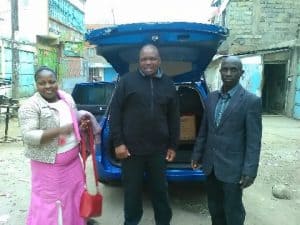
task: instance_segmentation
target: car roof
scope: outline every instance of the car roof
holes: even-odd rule
[[[186,82],[199,80],[210,61],[216,53],[218,48],[228,35],[228,29],[226,28],[210,24],[183,22],[167,22],[162,23],[138,23],[117,25],[94,30],[86,35],[86,41],[97,46],[97,54],[102,55],[114,68],[120,74],[127,73],[130,69],[130,65],[138,62],[139,49],[146,44],[155,44],[158,48],[163,62],[191,63],[191,70],[177,74],[172,78],[176,81],[181,81]]]

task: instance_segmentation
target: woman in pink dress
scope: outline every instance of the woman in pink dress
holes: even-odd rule
[[[31,159],[31,170],[32,174],[31,183],[31,201],[27,221],[27,225],[85,225],[87,221],[79,215],[80,198],[84,188],[84,181],[83,170],[79,154],[79,143],[80,139],[79,130],[77,119],[77,112],[73,98],[69,94],[58,89],[57,77],[54,71],[47,67],[41,67],[35,72],[35,77],[37,92],[23,103],[20,108],[18,113],[21,130],[25,147],[25,156]]]

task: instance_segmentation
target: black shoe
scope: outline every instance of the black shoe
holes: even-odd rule
[[[99,224],[96,220],[92,219],[88,219],[87,224],[88,225],[99,225]]]

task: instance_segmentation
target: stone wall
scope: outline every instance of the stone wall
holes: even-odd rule
[[[226,9],[226,15],[225,26],[229,28],[230,34],[227,40],[220,49],[223,52],[236,53],[247,52],[272,47],[276,44],[287,41],[298,39],[300,34],[300,0],[231,0]]]

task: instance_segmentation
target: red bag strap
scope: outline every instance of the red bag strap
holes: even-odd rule
[[[82,137],[81,140],[80,144],[81,146],[81,154],[83,161],[83,166],[85,171],[86,166],[87,154],[87,140],[85,139],[88,139],[90,153],[92,157],[93,167],[94,175],[96,183],[97,188],[98,186],[98,174],[96,164],[95,146],[94,141],[94,137],[91,125],[89,124],[87,128],[87,137]],[[84,172],[85,180],[86,182],[86,176]]]

